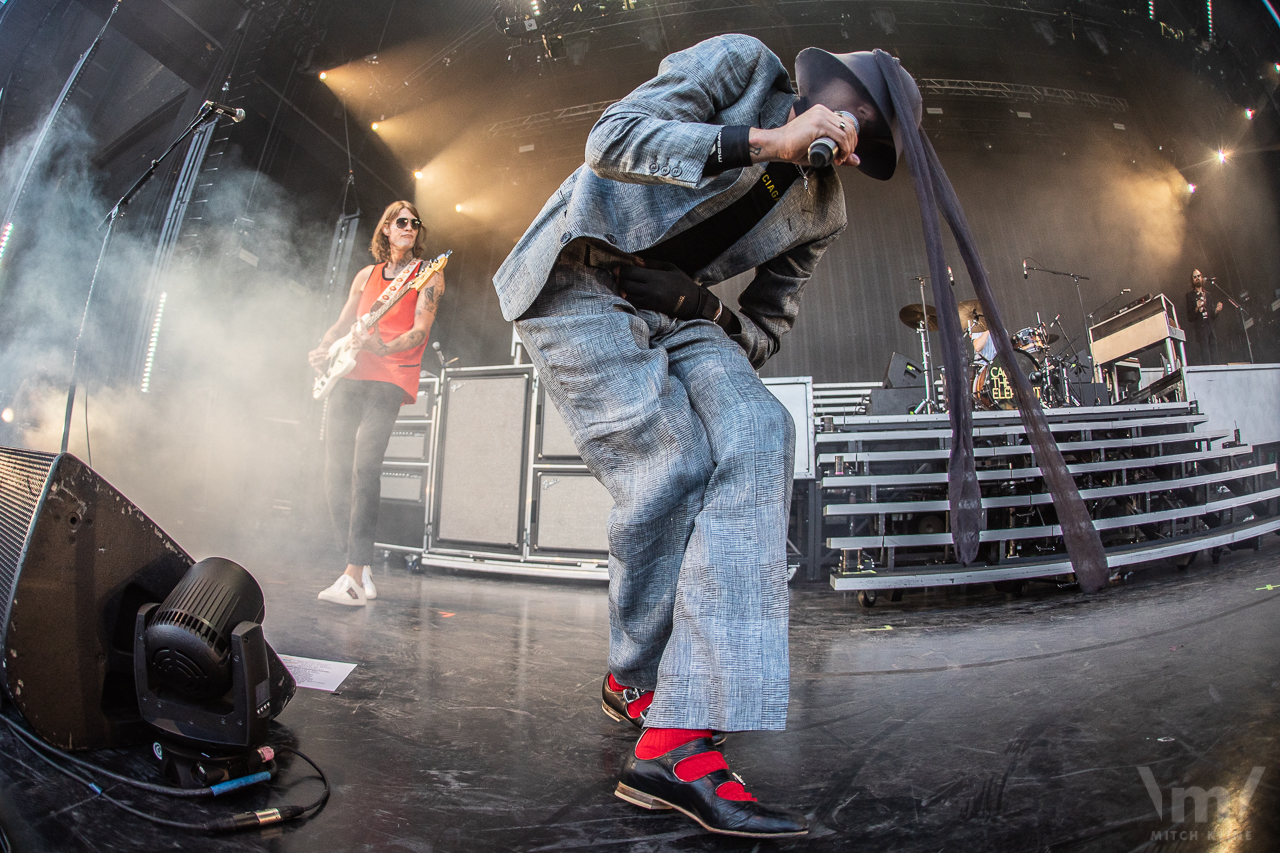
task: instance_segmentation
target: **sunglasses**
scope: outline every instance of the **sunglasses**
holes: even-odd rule
[[[413,230],[417,230],[421,228],[422,223],[420,219],[416,218],[399,217],[393,220],[393,224],[400,229],[412,228]]]

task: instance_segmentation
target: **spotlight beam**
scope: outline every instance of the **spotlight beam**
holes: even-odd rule
[[[397,189],[390,184],[376,171],[357,157],[354,157],[349,148],[326,131],[301,109],[287,98],[277,89],[255,73],[254,79],[279,99],[284,104],[334,145],[356,164],[360,166],[375,180],[386,188],[395,196],[399,196],[404,192],[404,188]]]

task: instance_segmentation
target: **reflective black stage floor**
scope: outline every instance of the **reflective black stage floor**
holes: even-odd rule
[[[275,731],[323,764],[335,785],[330,805],[314,819],[284,828],[211,839],[158,829],[111,808],[68,779],[53,776],[6,732],[0,736],[0,818],[15,850],[392,851],[542,850],[1259,851],[1280,850],[1280,761],[1275,712],[1280,690],[1280,540],[1271,536],[1260,552],[1231,552],[1216,567],[1204,556],[1186,572],[1156,568],[1091,599],[1045,586],[1017,599],[989,592],[910,593],[903,603],[867,609],[828,588],[797,590],[792,599],[792,709],[786,734],[737,734],[726,745],[730,761],[760,800],[802,808],[814,824],[810,837],[784,845],[714,838],[677,815],[643,812],[612,797],[614,773],[635,737],[599,711],[608,615],[604,588],[479,576],[410,575],[397,567],[376,574],[381,597],[365,610],[346,610],[314,599],[337,572],[288,561],[247,561],[266,589],[268,637],[279,652],[360,664],[336,695],[301,689]],[[317,786],[296,760],[269,789],[226,798],[217,808],[237,811],[311,799]],[[1171,813],[1172,789],[1221,789],[1198,821],[1193,790],[1180,823]],[[157,814],[194,820],[196,807],[115,791]],[[139,750],[96,755],[117,767],[148,774],[151,768]],[[1243,794],[1260,771],[1262,779],[1246,808]]]

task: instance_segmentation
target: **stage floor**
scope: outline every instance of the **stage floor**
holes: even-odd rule
[[[1226,553],[1217,567],[1204,555],[1186,571],[1157,567],[1089,599],[1044,584],[1020,598],[958,588],[909,594],[901,604],[862,609],[853,597],[819,585],[794,591],[792,606],[792,701],[788,732],[733,735],[725,747],[731,764],[763,802],[802,808],[813,824],[808,838],[775,844],[708,836],[680,815],[644,812],[611,796],[616,772],[635,735],[600,712],[608,608],[604,586],[482,576],[408,574],[400,568],[377,571],[380,598],[365,609],[344,609],[314,599],[337,572],[287,560],[248,562],[267,593],[267,636],[279,653],[359,663],[336,694],[300,689],[274,731],[322,764],[333,782],[332,800],[317,817],[294,825],[212,839],[156,828],[93,799],[88,790],[40,765],[6,730],[0,734],[0,820],[15,851],[320,851],[615,850],[1161,851],[1280,849],[1280,753],[1275,724],[1280,684],[1280,538],[1267,536],[1261,552]],[[269,789],[222,798],[219,813],[310,801],[319,786],[296,759]],[[1180,824],[1171,817],[1171,788],[1225,789],[1230,814],[1198,822],[1190,798]],[[111,792],[160,816],[194,821],[198,807],[117,789]],[[152,772],[141,748],[93,756],[138,774]],[[1256,767],[1263,773],[1247,809],[1241,801]]]

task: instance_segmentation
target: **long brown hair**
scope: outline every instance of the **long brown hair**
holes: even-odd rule
[[[389,241],[383,230],[396,216],[402,208],[410,210],[413,217],[422,220],[414,203],[404,200],[392,202],[385,210],[376,226],[370,246],[370,250],[376,262],[382,263],[390,260],[391,255]],[[426,253],[426,229],[425,224],[419,227],[411,253],[414,258],[423,258]]]

